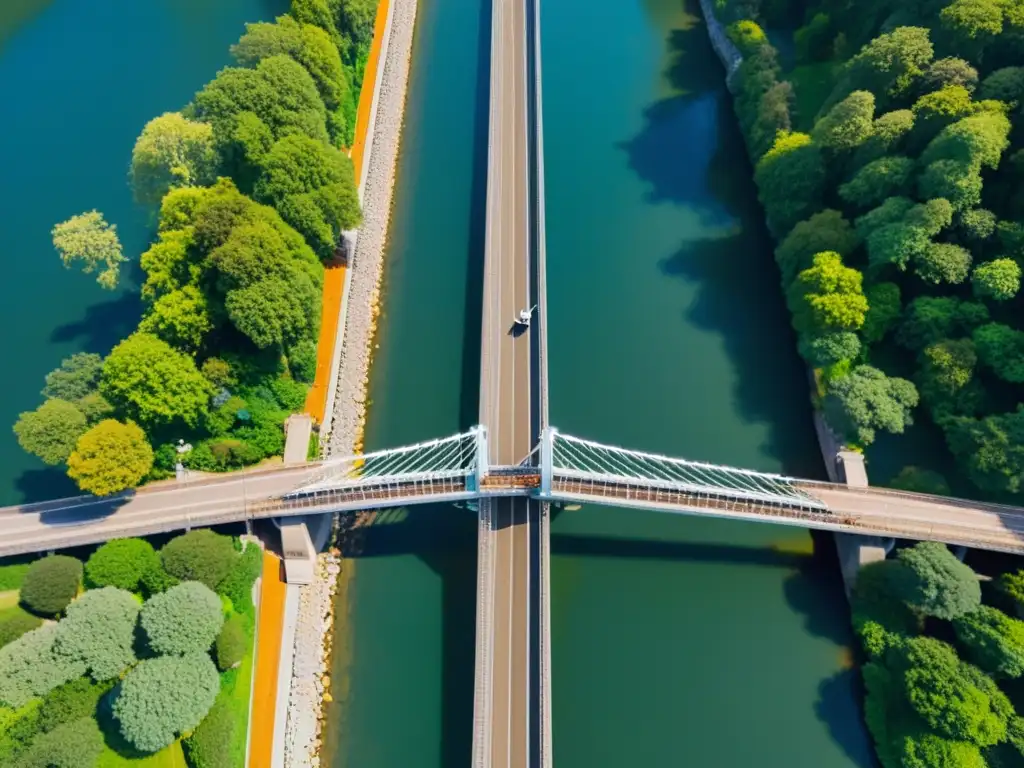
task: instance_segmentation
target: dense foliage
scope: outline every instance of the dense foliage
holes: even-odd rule
[[[134,651],[135,629],[140,610],[139,604],[131,593],[114,587],[105,587],[87,592],[68,606],[65,618],[59,624],[59,633],[55,642],[55,652],[68,657],[84,665],[93,679],[99,682],[116,678],[136,660]]]
[[[988,495],[1011,496],[1024,492],[1024,421],[1016,407],[1024,401],[1024,324],[1020,295],[1024,234],[1024,15],[1015,4],[982,0],[955,0],[902,4],[889,0],[717,0],[716,13],[743,57],[732,83],[736,111],[755,169],[755,180],[770,228],[778,241],[776,256],[802,354],[816,372],[819,400],[833,426],[855,447],[870,444],[880,431],[902,434],[922,415],[940,429],[963,474]],[[795,29],[795,65],[786,73],[762,26]],[[923,485],[907,476],[918,489],[947,488],[944,478],[929,476]],[[918,742],[914,754],[932,749]]]
[[[46,624],[26,634],[0,649],[0,703],[15,707],[23,706],[34,697],[45,695],[55,688],[83,675],[86,671],[84,663],[71,657],[55,652],[54,646],[59,633],[59,626],[55,624]]]
[[[151,544],[143,539],[113,539],[100,546],[89,558],[85,565],[85,573],[87,581],[91,587],[100,587],[111,586],[130,591],[137,591],[145,573],[159,566],[159,558]]]
[[[241,614],[236,614],[224,622],[215,642],[215,657],[218,668],[223,671],[234,667],[240,663],[248,650],[249,638],[246,628],[245,619]]]
[[[33,611],[41,615],[52,616],[62,611],[77,594],[82,581],[83,567],[79,560],[65,555],[50,555],[32,563],[26,574],[20,593],[21,602]]]
[[[146,124],[133,150],[130,179],[137,200],[159,209],[157,240],[142,255],[144,313],[137,329],[101,360],[97,355],[75,355],[47,377],[44,405],[21,416],[15,430],[22,447],[52,465],[68,464],[68,473],[85,492],[104,495],[172,474],[179,459],[198,471],[225,471],[253,464],[284,450],[283,419],[304,406],[307,387],[315,373],[324,261],[334,258],[341,232],[358,226],[361,218],[352,164],[342,148],[352,144],[358,96],[372,34],[376,0],[294,0],[289,13],[272,23],[250,24],[232,52],[239,66],[224,68],[179,112],[165,113]],[[94,210],[54,227],[54,243],[65,263],[80,263],[107,287],[114,287],[123,255],[113,228]],[[180,439],[194,446],[183,458],[174,449]]]
[[[192,654],[185,656],[166,656],[142,661],[127,675],[121,684],[113,704],[113,713],[124,739],[141,752],[154,752],[168,745],[180,734],[188,731],[198,725],[214,703],[220,683],[216,668],[207,654]]]
[[[164,567],[168,573],[179,580],[200,582],[212,590],[216,590],[235,564],[238,558],[229,538],[220,535],[208,529],[202,529],[189,532],[172,540],[161,550],[160,554]]]
[[[224,622],[220,598],[200,582],[191,581],[180,584],[150,598],[142,608],[139,623],[144,633],[149,649],[156,654],[173,655],[182,655],[209,651]]]

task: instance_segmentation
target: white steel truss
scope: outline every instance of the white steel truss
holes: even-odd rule
[[[399,448],[328,460],[320,464],[311,480],[288,495],[293,496],[324,491],[339,491],[370,486],[402,485],[412,483],[422,484],[468,477],[477,473],[478,442],[483,428],[475,427],[468,432]]]
[[[550,428],[544,436],[544,442],[550,441],[550,447],[542,443],[542,464],[550,462],[549,475],[552,481],[569,480],[593,484],[594,495],[601,495],[601,490],[619,486],[641,487],[748,502],[790,506],[810,510],[826,510],[824,503],[796,487],[799,480],[779,475],[685,460],[652,453],[628,450],[562,434]]]

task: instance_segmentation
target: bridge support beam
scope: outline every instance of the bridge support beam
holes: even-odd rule
[[[865,565],[885,559],[895,546],[895,539],[857,535],[837,532],[834,536],[842,574],[847,595],[851,594],[856,582],[859,571]]]
[[[483,480],[489,470],[487,431],[485,426],[481,425],[476,428],[476,460],[475,483],[475,490],[480,491],[482,487]]]
[[[315,579],[316,551],[305,518],[301,517],[289,517],[276,520],[280,531],[286,582],[291,585],[308,585]]]
[[[540,494],[542,498],[546,498],[550,497],[552,490],[553,468],[553,445],[554,435],[556,431],[554,427],[546,426],[541,433],[540,452],[540,471],[541,477]]]

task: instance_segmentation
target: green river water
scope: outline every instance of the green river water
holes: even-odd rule
[[[748,467],[820,476],[804,383],[722,76],[695,8],[673,0],[561,0],[542,8],[546,156],[552,421],[565,431],[611,443]],[[816,556],[806,531],[586,507],[559,515],[553,526],[554,755],[560,768],[689,765],[715,767],[843,768],[872,765],[857,705],[856,675],[849,671],[847,611],[827,538]],[[106,0],[8,0],[0,14],[0,71],[9,118],[0,126],[5,274],[0,312],[8,364],[0,426],[36,405],[43,375],[74,350],[107,351],[137,320],[136,276],[129,271],[119,292],[103,293],[88,277],[62,270],[48,239],[53,223],[95,206],[117,225],[127,254],[136,257],[152,233],[151,214],[134,206],[125,180],[131,145],[146,119],[179,107],[225,63],[243,22],[274,17],[287,0]],[[370,447],[393,445],[459,431],[477,420],[480,264],[485,179],[489,17],[482,0],[421,0],[386,279],[385,306],[371,386]],[[328,759],[337,768],[451,768],[469,763],[472,709],[476,528],[472,513],[443,507],[385,514],[349,545],[356,573],[338,621],[348,652],[335,658],[336,703],[328,708]],[[66,492],[59,475],[21,453],[7,427],[0,427],[0,504]]]

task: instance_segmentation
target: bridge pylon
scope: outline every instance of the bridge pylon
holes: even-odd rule
[[[553,470],[553,447],[554,439],[557,429],[548,425],[542,430],[540,444],[540,472],[541,476],[540,493],[540,498],[549,498],[552,492]]]

